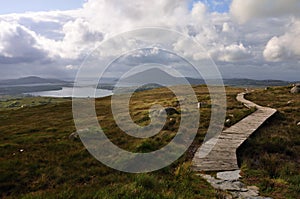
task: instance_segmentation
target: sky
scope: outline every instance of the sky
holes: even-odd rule
[[[11,1],[7,1],[2,5],[0,9],[0,14],[20,13],[29,12],[47,11],[58,10],[64,10],[77,9],[81,8],[83,4],[87,1],[85,0],[63,0],[65,1],[59,0],[28,0],[24,1],[20,0],[9,0]],[[208,9],[212,11],[215,11],[223,13],[229,11],[230,0],[221,0],[217,1],[205,0],[194,0],[188,4],[191,9],[193,7],[193,3],[201,2],[207,5]]]
[[[210,12],[214,12],[225,13],[229,12],[231,0],[195,0],[191,3],[193,4],[194,3],[200,2],[204,3],[207,7],[207,8]]]
[[[115,35],[138,28],[149,27],[158,27],[177,31],[192,38],[202,46],[218,67],[224,78],[278,79],[293,81],[300,81],[300,4],[298,0],[154,0],[150,1],[146,0],[133,1],[125,0],[26,0],[11,0],[6,2],[0,8],[0,79],[14,78],[35,75],[43,77],[73,78],[77,72],[87,55],[103,42]],[[190,49],[185,40],[179,39],[170,44],[162,38],[160,43],[153,44],[153,48],[168,45],[174,53],[180,53],[199,62],[202,58],[198,53],[199,49]],[[117,45],[125,49],[139,48],[145,41],[133,38],[129,41],[123,41]],[[115,56],[112,46],[107,52],[101,54],[101,59],[109,59]],[[123,62],[133,66],[138,59],[128,59]],[[137,55],[143,58],[138,60],[149,60],[151,56],[147,54]],[[166,57],[152,56],[159,60],[165,58],[164,63],[166,64]],[[123,69],[121,64],[115,70],[120,73]],[[175,60],[167,59],[176,68]]]
[[[20,13],[29,12],[47,11],[58,10],[65,10],[76,9],[81,8],[85,0],[25,0],[27,1],[21,0],[9,0],[2,4],[0,10],[0,14]]]

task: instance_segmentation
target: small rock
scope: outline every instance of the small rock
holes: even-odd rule
[[[249,190],[245,188],[242,188],[241,187],[240,192],[248,192]]]
[[[233,184],[233,185],[240,188],[241,190],[244,189],[245,185],[241,182],[239,181],[235,181],[231,183]]]
[[[232,181],[237,180],[242,176],[239,175],[240,171],[241,170],[234,170],[236,171],[231,171],[221,172],[217,173],[217,178],[224,180]]]
[[[219,185],[219,189],[223,190],[232,191],[241,191],[241,184],[229,182],[230,181],[225,181],[225,182]]]
[[[299,123],[298,121],[297,126],[300,126],[300,122]]]
[[[22,153],[24,150],[25,149],[22,149],[18,150]]]
[[[180,114],[175,108],[171,107],[166,107],[168,108],[165,108],[159,111],[161,112],[158,114],[162,115],[164,111],[168,114],[166,115]]]
[[[269,198],[267,198],[259,196],[245,196],[241,195],[242,198],[249,199],[273,199],[268,197]]]
[[[260,197],[259,194],[259,188],[255,186],[246,186],[241,182],[237,179],[240,177],[239,172],[240,174],[240,170],[234,170],[236,171],[222,172],[217,173],[217,177],[222,179],[216,179],[215,177],[208,175],[202,174],[198,174],[202,177],[208,181],[212,186],[213,187],[218,190],[226,191],[232,195],[232,198],[247,199],[273,199],[271,198]]]
[[[289,105],[293,104],[293,101],[291,100],[287,102],[287,105]]]
[[[76,132],[75,132],[71,134],[70,133],[69,138],[71,140],[78,140],[79,138],[79,134]]]
[[[296,84],[291,90],[290,92],[294,94],[296,94],[300,93],[300,84]]]
[[[252,190],[258,192],[259,192],[259,188],[256,186],[247,186],[247,189]]]
[[[175,101],[174,103],[173,101],[173,106],[175,107],[179,107],[180,106],[180,102],[179,101]]]

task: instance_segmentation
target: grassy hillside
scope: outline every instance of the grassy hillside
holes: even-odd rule
[[[246,96],[247,99],[251,100],[260,105],[276,108],[279,112],[273,117],[248,140],[244,144],[238,151],[243,172],[245,177],[244,181],[250,184],[254,184],[259,186],[263,194],[275,198],[292,198],[290,199],[300,198],[300,126],[296,126],[300,121],[300,94],[289,94],[291,87],[275,87],[264,90],[258,90]]]
[[[200,86],[195,88],[199,101],[206,102],[206,106],[201,109],[201,122],[196,139],[192,145],[180,159],[166,168],[147,174],[129,174],[120,172],[107,167],[96,160],[90,155],[79,140],[69,140],[69,135],[75,131],[72,115],[72,105],[70,100],[54,100],[45,99],[48,103],[39,104],[40,98],[31,98],[29,102],[37,105],[7,108],[0,110],[0,197],[5,198],[222,198],[223,193],[212,189],[208,184],[189,169],[191,158],[203,139],[210,120],[210,99],[206,87]],[[125,134],[118,128],[113,119],[110,108],[110,97],[96,100],[96,107],[99,121],[108,137],[116,144],[122,148],[131,151],[148,152],[166,145],[175,134],[180,120],[180,115],[171,116],[162,131],[157,135],[148,139],[136,139]],[[131,114],[134,121],[145,126],[149,121],[148,109],[153,102],[167,106],[171,106],[177,101],[170,91],[164,88],[136,93],[132,98],[130,105]],[[235,88],[227,88],[228,112],[229,125],[236,122],[251,112],[235,100],[236,94],[243,90]]]

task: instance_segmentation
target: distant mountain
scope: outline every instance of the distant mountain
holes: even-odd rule
[[[126,91],[131,91],[132,89],[136,91],[151,90],[151,89],[165,86],[180,85],[186,84],[187,81],[192,85],[214,84],[214,82],[219,82],[212,79],[206,82],[202,79],[198,79],[189,77],[184,78],[182,77],[176,77],[171,75],[164,71],[157,68],[153,68],[130,76],[122,80],[124,84],[123,87],[118,88],[121,92]],[[60,90],[64,87],[72,87],[74,82],[70,82],[57,79],[49,79],[33,76],[26,77],[17,79],[0,80],[0,95],[16,95],[26,93],[45,91],[56,90]],[[286,86],[292,84],[296,82],[292,82],[277,80],[263,80],[241,79],[224,79],[223,81],[225,86],[240,87],[258,87],[281,86]],[[116,78],[105,78],[100,81],[98,88],[109,90],[114,90],[115,86],[118,81]]]
[[[280,80],[262,80],[244,79],[224,79],[223,81],[226,86],[232,86],[249,87],[258,87],[275,86],[286,86],[293,83],[293,82],[284,81]]]
[[[30,76],[28,77],[27,77],[15,79],[2,80],[0,81],[0,85],[18,85],[35,84],[63,84],[72,83],[70,82],[64,81],[56,79],[47,79],[34,76]]]
[[[146,70],[132,75],[122,80],[123,82],[135,84],[147,83],[150,84],[155,83],[163,85],[176,85],[185,84],[186,80],[183,78],[179,77],[175,77],[171,75],[164,71],[157,68],[151,68],[153,69]]]
[[[36,92],[47,91],[60,90],[64,87],[72,87],[74,83],[57,79],[50,79],[42,78],[34,76],[30,76],[28,77],[14,79],[0,80],[0,95],[19,95],[19,94]]]
[[[220,82],[213,79],[206,80],[207,82],[202,79],[200,79],[189,77],[184,78],[182,77],[177,77],[173,76],[162,70],[158,68],[151,68],[153,69],[146,70],[132,75],[127,77],[122,80],[123,83],[129,83],[129,87],[140,86],[141,84],[145,84],[137,90],[147,90],[155,88],[164,86],[181,85],[187,82],[192,85],[214,84],[218,84]],[[224,86],[241,87],[245,88],[250,87],[258,87],[279,86],[285,86],[293,84],[295,82],[291,82],[279,80],[257,80],[242,78],[238,78],[234,79],[223,79]],[[113,90],[117,81],[115,79],[113,83],[105,83],[99,84],[98,88]]]
[[[185,84],[187,80],[191,85],[200,85],[208,83],[209,84],[215,84],[212,82],[220,82],[218,81],[214,81],[213,79],[209,79],[206,83],[203,79],[200,79],[189,77],[184,78],[180,77],[175,77],[157,68],[153,68],[155,69],[151,69],[138,73],[126,78],[123,81],[130,83],[141,83],[145,82],[160,83],[167,85],[172,85]],[[224,85],[228,86],[247,87],[256,87],[277,86],[284,86],[292,84],[293,82],[284,81],[280,80],[257,80],[242,78],[237,78],[235,79],[223,79],[223,81]]]
[[[103,84],[116,83],[118,80],[118,78],[108,77],[101,77],[100,81],[99,79],[99,84]]]

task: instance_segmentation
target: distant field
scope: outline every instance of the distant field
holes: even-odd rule
[[[93,158],[87,151],[79,140],[70,140],[69,135],[75,131],[72,115],[72,102],[68,99],[37,98],[17,99],[11,99],[1,102],[0,115],[0,174],[0,195],[4,198],[206,198],[222,198],[225,194],[215,190],[202,179],[189,169],[190,162],[195,151],[200,145],[204,138],[210,119],[210,98],[206,87],[200,86],[194,88],[199,101],[207,103],[201,110],[201,124],[198,130],[198,134],[193,144],[179,160],[166,168],[147,174],[128,174],[116,171],[105,166]],[[173,138],[179,125],[180,115],[173,115],[171,119],[167,121],[162,131],[157,135],[148,139],[137,139],[129,136],[121,131],[114,122],[110,108],[110,97],[96,100],[96,108],[99,121],[108,137],[117,145],[129,151],[147,152],[152,151],[165,145]],[[259,142],[260,133],[258,133],[239,151],[246,183],[262,185],[264,182],[266,187],[263,191],[265,195],[279,194],[277,183],[272,189],[268,188],[273,179],[266,176],[260,181],[260,176],[266,174],[261,162],[254,168],[251,157],[267,157],[270,152],[261,147],[256,148],[252,144],[257,142],[263,146],[267,146],[270,139],[263,137],[263,143]],[[299,155],[295,154],[299,149],[299,128],[291,125],[294,120],[300,119],[298,110],[300,106],[297,97],[286,92],[289,88],[277,88],[273,91],[282,92],[280,100],[273,101],[270,105],[277,105],[287,112],[287,118],[297,113],[296,119],[284,119],[288,128],[285,139],[289,140],[288,147],[295,146],[291,149],[294,160],[285,153],[279,160],[284,163],[288,160],[290,164],[294,166],[291,170],[295,172],[298,167]],[[146,125],[149,121],[148,109],[153,102],[168,106],[172,106],[176,99],[169,90],[162,88],[137,93],[131,98],[130,109],[133,120],[141,125]],[[252,112],[235,100],[236,94],[244,90],[237,88],[227,88],[228,113],[226,126],[230,126]],[[264,98],[262,94],[267,93],[268,98],[273,99],[272,90],[256,92],[248,97],[260,104]],[[268,125],[273,125],[275,130],[281,117],[279,113]],[[284,101],[289,98],[295,102],[287,110],[283,107]],[[297,188],[285,183],[284,189],[292,188],[291,195],[297,193]],[[18,107],[8,108],[8,104],[18,102]],[[290,182],[283,177],[281,182]],[[278,158],[272,156],[272,160]],[[286,147],[284,143],[281,147]]]

